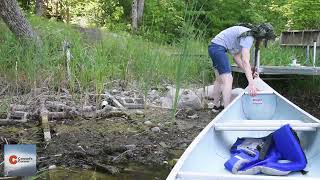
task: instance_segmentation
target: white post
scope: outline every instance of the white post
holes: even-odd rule
[[[316,53],[317,43],[318,42],[314,41],[314,45],[313,54],[313,67],[317,66],[316,65],[315,63],[316,59]]]
[[[67,68],[66,66],[67,70],[67,80],[70,84],[72,76],[71,75],[71,69],[70,64],[72,56],[71,54],[70,47],[70,43],[65,40],[63,43],[63,50],[65,54],[66,52],[66,64]]]
[[[260,73],[260,49],[257,54],[257,60],[256,64],[257,62],[256,67],[256,71],[259,75]]]

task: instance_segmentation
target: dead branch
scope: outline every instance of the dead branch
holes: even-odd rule
[[[3,88],[0,92],[0,96],[1,95],[10,87],[8,84],[7,86]]]

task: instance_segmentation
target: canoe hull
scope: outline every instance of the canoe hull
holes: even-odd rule
[[[273,180],[280,179],[276,176],[256,175],[235,175],[231,173],[224,168],[224,164],[230,157],[229,149],[238,137],[263,137],[279,127],[283,124],[290,123],[298,130],[298,135],[301,141],[301,145],[304,150],[308,160],[308,164],[306,170],[310,172],[305,175],[298,173],[291,173],[287,176],[280,178],[286,180],[297,180],[303,178],[310,180],[316,179],[320,179],[320,173],[319,169],[320,159],[320,135],[318,132],[319,120],[307,113],[297,106],[283,97],[260,79],[255,81],[259,88],[268,93],[264,93],[257,95],[256,100],[244,93],[237,97],[232,103],[204,128],[204,129],[195,139],[186,150],[168,176],[166,180],[185,180],[194,179],[205,180],[209,179],[238,180],[242,179],[249,180]],[[256,112],[260,113],[257,116]]]

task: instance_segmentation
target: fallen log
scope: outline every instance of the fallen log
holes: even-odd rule
[[[17,104],[10,104],[10,107],[11,111],[29,111],[30,110],[30,106]]]
[[[0,126],[9,125],[15,125],[20,123],[22,122],[18,120],[6,119],[0,119]]]
[[[64,103],[57,101],[46,101],[45,106],[49,111],[68,111],[75,110],[75,108],[69,106]]]

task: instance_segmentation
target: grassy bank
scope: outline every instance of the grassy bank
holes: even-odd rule
[[[177,68],[180,58],[187,62],[180,71],[183,83],[207,83],[212,78],[210,60],[204,57],[191,57],[181,56],[182,51],[192,54],[206,54],[207,49],[205,44],[193,39],[188,39],[182,43],[176,43],[172,45],[159,44],[144,40],[137,36],[132,36],[126,33],[121,33],[115,34],[103,30],[91,29],[86,29],[33,17],[28,18],[41,37],[43,42],[41,48],[29,45],[19,43],[10,31],[6,28],[4,23],[0,23],[0,51],[1,55],[0,60],[0,74],[4,80],[17,88],[29,88],[46,86],[51,88],[66,87],[74,88],[79,85],[82,90],[94,90],[101,91],[104,83],[119,79],[125,82],[137,81],[144,87],[151,85],[170,83],[176,82]],[[66,58],[65,54],[62,50],[62,42],[65,40],[71,43],[71,50],[72,58],[71,62],[72,80],[70,84],[66,80]]]

